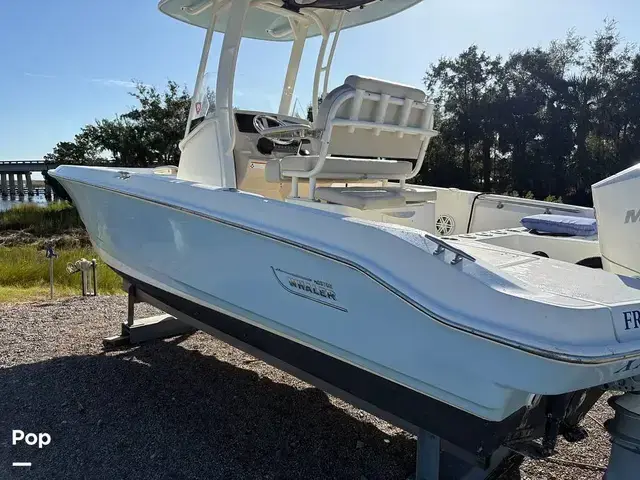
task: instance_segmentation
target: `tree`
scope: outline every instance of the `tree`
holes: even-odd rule
[[[547,48],[537,47],[514,52],[505,59],[490,57],[473,45],[455,58],[445,58],[430,66],[424,79],[426,88],[436,105],[436,127],[441,133],[430,145],[419,181],[438,185],[480,189],[486,191],[511,192],[543,198],[562,198],[589,205],[591,184],[628,166],[640,157],[640,55],[634,47],[622,41],[614,21],[605,19],[604,26],[589,43],[570,29],[565,39],[552,41]]]
[[[465,186],[472,186],[472,147],[487,133],[487,139],[493,135],[492,119],[488,116],[492,114],[492,103],[491,98],[494,94],[494,88],[500,69],[500,58],[491,59],[484,51],[479,53],[476,45],[473,45],[454,59],[442,58],[437,64],[431,65],[424,78],[424,82],[431,97],[443,110],[441,119],[453,142],[462,144],[462,169],[465,175]],[[486,140],[485,147],[490,146],[492,141]]]
[[[191,98],[186,89],[180,89],[176,82],[169,81],[165,91],[161,93],[154,87],[137,83],[135,91],[130,94],[137,100],[139,105],[113,119],[103,119],[82,128],[80,133],[76,135],[73,142],[59,142],[45,159],[59,163],[69,163],[90,165],[105,164],[121,166],[146,167],[165,164],[178,164],[180,153],[178,145],[184,134]],[[213,96],[209,102],[214,103]]]
[[[62,163],[86,165],[92,165],[99,164],[100,160],[97,149],[86,134],[80,133],[74,137],[74,141],[70,142],[64,141],[60,142],[54,147],[53,152],[45,155],[43,159],[56,163]]]

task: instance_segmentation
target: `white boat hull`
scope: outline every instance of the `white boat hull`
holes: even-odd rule
[[[323,250],[310,238],[305,242],[275,228],[266,228],[271,219],[261,217],[266,208],[286,208],[316,225],[316,238],[328,224],[346,221],[342,217],[234,191],[209,188],[151,175],[120,175],[116,170],[67,168],[54,174],[72,197],[101,257],[112,267],[127,276],[211,310],[215,310],[319,352],[481,418],[496,423],[537,402],[540,395],[553,395],[585,389],[632,375],[637,356],[633,352],[612,357],[589,356],[590,349],[584,348],[574,357],[558,348],[558,355],[544,355],[515,347],[517,340],[508,345],[477,332],[468,331],[429,315],[392,283],[381,280],[382,273],[368,267],[364,259],[346,258],[330,244]],[[159,188],[188,188],[197,194],[181,204],[174,199],[140,195],[135,182],[156,182]],[[200,206],[202,201],[244,205],[248,215],[256,215],[252,224],[236,219],[217,217]],[[461,302],[474,292],[459,291]],[[362,245],[376,239],[362,236]]]

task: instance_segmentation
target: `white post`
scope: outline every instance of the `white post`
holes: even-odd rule
[[[316,177],[310,177],[309,180],[309,184],[308,199],[313,200],[315,199],[316,179]]]
[[[314,79],[312,105],[313,116],[314,122],[318,115],[319,102],[318,100],[319,92],[320,76],[323,70],[324,59],[329,37],[329,33],[328,29],[323,23],[321,18],[313,11],[308,12],[304,11],[304,15],[314,20],[319,29],[323,39],[320,48],[316,64]],[[333,21],[333,16],[332,19],[330,23]]]
[[[322,95],[323,100],[326,95],[328,90],[328,84],[330,76],[330,72],[336,48],[340,33],[342,28],[345,15],[345,11],[342,11],[339,15],[339,19],[338,24],[334,33],[332,44],[327,62],[324,68],[324,75],[323,82],[324,82]]]
[[[216,16],[219,9],[219,1],[214,0],[214,5],[212,5],[212,12],[209,26],[207,30],[203,47],[195,85],[189,110],[187,123],[185,131],[185,138],[189,135],[192,120],[195,100],[197,98],[197,94],[202,86],[202,84],[205,73],[209,55],[210,49],[215,28]]]
[[[301,24],[301,22],[297,22],[293,31],[295,38],[292,47],[288,66],[284,83],[279,110],[279,114],[284,115],[289,115],[291,106],[292,99],[295,88],[300,63],[306,40],[308,28],[308,23]]]
[[[233,150],[235,142],[235,121],[233,107],[233,94],[234,82],[238,53],[240,47],[245,19],[251,0],[234,0],[231,5],[219,62],[216,90],[216,117],[218,121],[220,143],[221,147],[219,165],[221,170],[220,175],[222,187],[236,188],[235,168],[233,156]]]

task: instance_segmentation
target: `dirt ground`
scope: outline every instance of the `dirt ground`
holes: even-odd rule
[[[202,333],[106,352],[102,348],[102,338],[115,334],[126,313],[126,296],[64,299],[50,303],[0,304],[0,479],[307,479],[411,479],[415,461],[415,437]],[[583,442],[569,445],[561,439],[558,454],[550,460],[527,461],[508,479],[601,479],[610,451],[610,441],[601,424],[614,413],[602,399],[583,424],[591,436]],[[11,433],[13,429],[51,434],[51,444],[40,449],[23,445],[12,446]],[[146,305],[136,306],[138,317],[157,313]],[[33,462],[30,468],[11,467],[15,461]]]

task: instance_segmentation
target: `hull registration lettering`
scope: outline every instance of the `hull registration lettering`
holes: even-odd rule
[[[636,329],[640,328],[640,310],[633,310],[631,311],[626,311],[622,312],[623,317],[625,326],[625,330]]]

